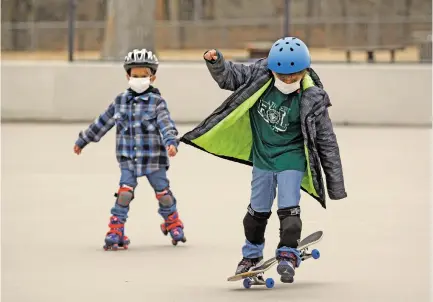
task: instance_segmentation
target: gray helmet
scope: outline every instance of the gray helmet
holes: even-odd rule
[[[127,73],[133,67],[147,67],[151,69],[153,73],[154,74],[155,74],[158,68],[159,62],[155,54],[151,53],[153,52],[145,49],[134,49],[134,50],[130,52],[125,56],[124,65],[124,69],[125,69]]]

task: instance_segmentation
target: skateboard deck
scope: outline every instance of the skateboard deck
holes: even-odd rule
[[[316,249],[312,250],[312,253],[308,253],[308,248],[312,245],[318,243],[323,237],[323,231],[317,231],[313,233],[306,237],[299,243],[297,248],[301,255],[301,260],[303,261],[312,257],[317,260],[320,256],[320,252]]]
[[[262,264],[261,266],[254,268],[250,271],[235,275],[228,278],[228,281],[236,281],[249,277],[257,276],[257,275],[265,272],[274,265],[277,261],[276,257],[272,257],[274,258],[269,259]]]
[[[250,279],[249,282],[244,282],[244,286],[248,288],[252,285],[265,285],[270,288],[274,286],[274,281],[270,278],[263,280],[258,279],[257,276],[264,273],[277,263],[278,261],[276,257],[272,257],[259,266],[254,268],[250,271],[228,277],[227,281],[238,281],[244,279]],[[316,249],[312,250],[312,252],[308,254],[308,248],[312,245],[320,241],[323,237],[323,231],[317,231],[302,239],[299,243],[297,249],[300,253],[301,260],[304,261],[310,258],[318,259],[320,256],[320,252]]]

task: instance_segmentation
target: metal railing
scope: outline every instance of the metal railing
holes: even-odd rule
[[[238,18],[220,18],[200,19],[197,13],[192,14],[194,20],[155,20],[156,50],[176,50],[201,49],[209,47],[228,49],[245,49],[249,43],[257,41],[273,41],[279,38],[289,30],[291,35],[299,36],[312,48],[343,52],[348,50],[357,51],[365,51],[373,49],[381,52],[392,48],[404,50],[409,49],[414,53],[414,58],[405,60],[416,61],[421,61],[421,52],[424,62],[428,56],[428,45],[431,50],[431,31],[432,21],[430,11],[424,14],[358,15],[348,13],[332,16],[321,11],[314,13],[309,12],[301,13],[293,9],[287,11],[290,15],[290,19],[285,18],[281,11],[276,17]],[[104,17],[101,21],[77,19],[79,20],[49,21],[20,21],[16,20],[2,22],[2,52],[6,53],[15,52],[46,52],[67,51],[69,45],[74,53],[87,52],[99,53],[103,46],[106,24]],[[323,9],[325,1],[313,0],[305,0],[305,3],[319,4]],[[40,0],[27,0],[34,4]],[[106,0],[100,0],[100,5],[104,4]],[[418,33],[418,37],[414,38],[414,33]],[[300,1],[295,8],[299,9]],[[341,61],[346,58],[341,55]],[[35,20],[34,15],[31,19]]]

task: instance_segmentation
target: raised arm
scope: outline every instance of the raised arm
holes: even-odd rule
[[[254,73],[256,69],[262,67],[262,61],[257,62],[253,64],[248,65],[239,63],[234,63],[230,61],[226,61],[223,56],[221,52],[213,49],[206,52],[204,56],[205,61],[208,69],[210,73],[213,78],[218,84],[220,88],[227,90],[234,91],[247,82]]]

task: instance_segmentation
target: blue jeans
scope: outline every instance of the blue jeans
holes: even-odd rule
[[[169,188],[169,181],[167,177],[165,168],[161,168],[161,169],[146,176],[155,193],[163,191],[165,189]],[[121,175],[119,183],[119,186],[126,185],[131,187],[135,189],[138,185],[137,178],[133,171],[126,169],[121,169]],[[111,214],[116,216],[125,223],[128,217],[129,207],[123,207],[119,205],[115,201],[115,205],[111,208]],[[160,210],[163,210],[166,215],[168,215],[176,211],[176,200],[174,196],[173,197],[174,203],[171,207],[162,209],[160,204]]]
[[[263,170],[256,167],[253,167],[252,175],[250,204],[252,209],[257,212],[268,213],[270,212],[277,194],[276,191],[278,185],[278,209],[299,206],[301,195],[301,183],[304,176],[304,172],[293,170],[288,170],[280,172],[275,172]],[[262,244],[253,244],[247,240],[246,241],[242,249],[243,257],[248,258],[255,258],[263,256],[264,243]],[[277,253],[281,251],[296,251],[291,248],[286,247],[277,248]]]

